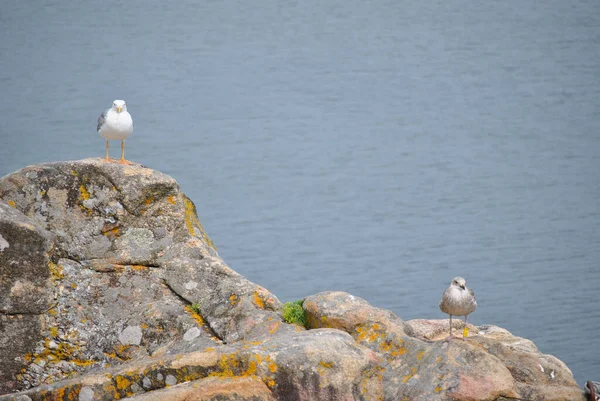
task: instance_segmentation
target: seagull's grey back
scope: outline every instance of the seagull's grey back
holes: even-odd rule
[[[100,131],[101,127],[104,125],[106,117],[108,110],[106,110],[98,117],[97,131]]]

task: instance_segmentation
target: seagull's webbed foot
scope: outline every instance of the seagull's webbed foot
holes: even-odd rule
[[[132,162],[125,159],[121,159],[117,161],[120,164],[129,165],[133,165],[136,164]]]

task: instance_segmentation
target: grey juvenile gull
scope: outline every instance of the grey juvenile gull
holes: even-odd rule
[[[441,310],[450,315],[450,335],[446,338],[446,342],[452,338],[452,316],[465,316],[465,328],[463,334],[463,339],[468,335],[467,320],[469,314],[473,312],[477,308],[477,304],[473,290],[467,287],[465,279],[461,277],[455,277],[445,291],[440,302],[439,306]]]
[[[124,140],[133,132],[133,122],[131,116],[127,111],[127,108],[124,100],[114,100],[111,108],[103,112],[98,119],[97,131],[102,137],[106,139],[106,161],[110,161],[109,156],[109,140],[121,140],[121,146],[122,154],[119,162],[125,164],[130,163],[124,159]]]

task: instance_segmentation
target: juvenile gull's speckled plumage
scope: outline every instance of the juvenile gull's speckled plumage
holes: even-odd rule
[[[440,302],[439,306],[442,311],[450,315],[450,334],[447,340],[452,339],[452,316],[465,316],[465,328],[467,324],[468,315],[477,309],[477,304],[473,290],[467,287],[465,279],[461,277],[455,277],[445,291]]]

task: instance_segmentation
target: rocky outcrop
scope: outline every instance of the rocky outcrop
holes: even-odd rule
[[[509,399],[552,400],[583,399],[569,371],[557,358],[539,353],[534,344],[493,326],[471,327],[471,336],[465,341],[439,342],[448,330],[447,321],[403,321],[390,312],[373,307],[364,300],[345,293],[322,293],[307,298],[303,303],[310,329],[283,322],[280,301],[264,288],[245,279],[225,264],[199,222],[194,206],[171,177],[139,165],[123,165],[95,159],[30,166],[0,179],[0,395],[0,400],[110,400],[114,399],[247,400],[504,400]]]
[[[448,320],[417,320],[405,322],[389,312],[372,306],[362,299],[343,292],[324,292],[306,298],[303,304],[311,328],[325,327],[336,328],[349,333],[358,343],[376,352],[382,359],[384,390],[385,399],[432,400],[483,400],[524,399],[534,401],[556,401],[583,400],[582,394],[567,366],[553,356],[540,353],[531,341],[515,336],[505,330],[495,326],[470,326],[470,335],[464,340],[440,341],[447,335],[449,328]],[[455,322],[457,329],[462,322]]]
[[[250,282],[232,270],[219,258],[214,246],[200,224],[194,206],[171,177],[139,165],[130,166],[104,162],[100,158],[79,161],[52,163],[28,167],[2,178],[0,184],[0,216],[2,291],[0,297],[2,346],[7,349],[2,356],[0,391],[24,389],[101,367],[117,365],[133,358],[163,353],[177,353],[220,344],[224,341],[258,338],[276,330],[287,330],[276,311],[280,306],[280,302],[263,288]]]

